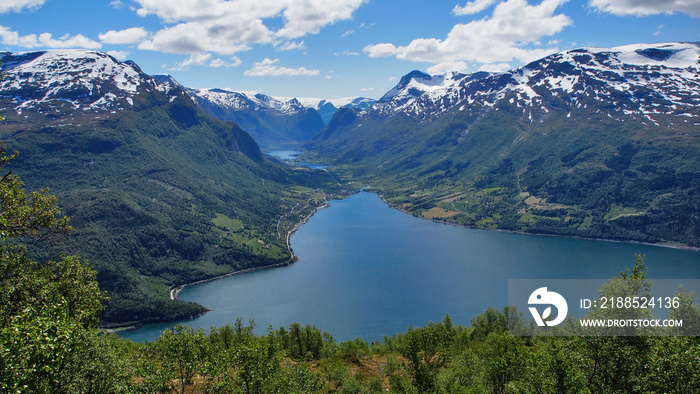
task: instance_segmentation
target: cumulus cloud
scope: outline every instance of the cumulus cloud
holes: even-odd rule
[[[25,8],[32,10],[40,7],[44,4],[46,0],[3,0],[0,4],[0,13],[5,13],[10,11],[19,12]]]
[[[251,20],[251,25],[247,27],[239,22],[237,26],[214,25],[197,22],[183,23],[160,30],[150,39],[139,43],[139,49],[143,49],[171,53],[185,53],[212,52],[224,55],[229,55],[251,49],[249,43],[272,42],[265,28]]]
[[[186,70],[191,66],[205,66],[214,68],[227,67],[234,67],[239,66],[242,62],[240,59],[234,56],[230,58],[230,61],[226,61],[219,58],[213,58],[212,53],[201,52],[192,54],[182,62],[177,65],[173,70],[181,71]]]
[[[250,49],[251,44],[274,44],[280,41],[299,38],[309,34],[317,34],[323,27],[352,17],[352,13],[367,0],[241,0],[237,1],[215,0],[134,0],[138,5],[137,14],[141,16],[155,15],[167,23],[174,24],[156,32],[152,39],[143,42],[139,48],[174,53],[190,53],[206,51],[226,55]],[[272,19],[274,24],[278,23],[280,17],[284,24],[277,29],[269,27],[266,22]]]
[[[478,13],[486,9],[495,3],[496,0],[476,0],[467,3],[463,6],[456,5],[452,12],[456,15],[470,15]]]
[[[439,70],[446,71],[448,67],[461,67],[452,71],[464,71],[468,63],[489,64],[507,63],[513,61],[528,62],[557,51],[556,47],[544,48],[536,48],[541,38],[554,35],[573,23],[565,14],[555,14],[556,9],[567,0],[543,0],[539,5],[531,5],[525,0],[508,0],[497,4],[491,16],[464,24],[455,25],[445,39],[429,38],[419,38],[404,46],[396,46],[390,43],[382,43],[365,47],[364,52],[371,57],[381,57],[394,56],[399,59],[420,62],[433,63],[431,70]]]
[[[111,30],[105,33],[99,34],[99,38],[102,43],[109,44],[136,44],[141,42],[146,38],[148,34],[146,30],[140,27],[131,28],[119,31]]]
[[[0,26],[0,42],[6,45],[23,47],[28,49],[39,48],[70,48],[77,47],[91,49],[99,49],[103,46],[99,43],[80,34],[74,36],[68,35],[64,35],[57,39],[53,37],[51,33],[43,33],[38,35],[32,34],[22,36],[6,27]]]
[[[678,12],[687,14],[693,17],[700,17],[700,2],[692,0],[590,0],[590,6],[602,12],[618,15],[628,15],[645,16],[666,13],[673,13]]]
[[[279,61],[279,59],[272,59],[266,58],[259,62],[256,62],[252,69],[245,70],[244,75],[249,76],[315,76],[320,74],[320,70],[308,69],[302,67],[294,69],[276,65]]]
[[[300,37],[310,33],[317,34],[322,27],[344,20],[350,19],[355,9],[359,8],[366,0],[290,0],[282,13],[285,20],[285,26],[276,33],[280,36],[290,38]],[[276,0],[270,0],[276,2]]]
[[[371,57],[386,57],[398,54],[399,51],[397,47],[392,44],[388,43],[383,43],[379,44],[370,45],[364,48],[364,52],[368,54]]]

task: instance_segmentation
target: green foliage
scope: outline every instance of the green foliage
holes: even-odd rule
[[[3,125],[8,144],[23,153],[10,163],[14,174],[20,174],[29,188],[50,187],[60,200],[63,211],[72,218],[73,236],[59,243],[33,242],[27,245],[32,258],[42,262],[61,254],[76,254],[90,261],[97,273],[97,279],[110,298],[101,317],[103,326],[108,327],[191,318],[206,311],[201,305],[170,300],[168,289],[173,287],[245,269],[290,263],[291,256],[286,244],[287,232],[312,212],[327,196],[318,189],[336,190],[337,186],[326,174],[293,170],[263,156],[254,140],[235,124],[214,119],[204,114],[183,94],[172,101],[159,91],[144,91],[134,97],[134,105],[112,114],[97,114],[82,110],[64,109],[51,120],[31,109],[22,117],[10,111]],[[20,227],[33,239],[41,240],[70,230],[67,219],[57,218],[53,226],[37,232],[53,214],[45,209],[45,218],[34,214],[57,201],[44,190],[27,195],[5,195],[0,231],[12,237]],[[304,185],[307,192],[290,191],[290,186]],[[19,182],[12,174],[2,182]]]
[[[700,224],[695,217],[700,199],[700,139],[689,124],[664,127],[629,119],[623,123],[597,114],[597,103],[591,102],[584,108],[571,108],[569,102],[550,103],[553,110],[539,121],[533,122],[505,98],[494,109],[479,111],[454,109],[434,119],[427,119],[401,114],[387,118],[379,115],[360,116],[349,110],[338,113],[325,130],[307,147],[319,158],[373,186],[395,207],[414,215],[466,226],[505,229],[533,233],[677,244],[700,246]],[[447,211],[447,215],[435,215],[434,207]],[[569,118],[570,112],[577,115],[575,121]]]
[[[192,384],[192,381],[196,374],[201,372],[204,368],[209,351],[208,342],[205,337],[204,333],[201,329],[196,331],[179,323],[171,330],[166,330],[160,338],[156,341],[154,345],[163,369],[168,380],[176,380],[180,393],[184,393],[187,386]]]
[[[700,307],[696,304],[697,298],[694,294],[694,292],[688,292],[681,287],[673,296],[678,298],[678,307],[671,307],[668,318],[670,319],[683,321],[683,327],[674,327],[672,330],[674,334],[685,336],[700,336]]]
[[[68,220],[60,217],[53,198],[45,193],[35,198],[18,198],[19,203],[1,203],[9,219],[13,208],[39,220],[12,219],[12,223],[22,223],[33,230],[17,225],[5,227],[7,237],[0,246],[0,392],[97,393],[210,392],[235,393],[315,393],[320,392],[375,393],[381,392],[422,393],[692,392],[700,383],[700,341],[695,337],[602,336],[518,338],[508,333],[526,330],[522,313],[508,306],[502,312],[492,308],[472,320],[472,328],[456,327],[448,314],[441,322],[411,329],[371,346],[359,338],[337,344],[332,336],[312,326],[294,323],[260,338],[253,333],[254,321],[244,325],[241,319],[207,334],[180,324],[167,331],[154,343],[139,345],[97,331],[104,295],[96,284],[97,273],[74,256],[63,256],[59,261],[32,262],[25,246],[8,242],[20,237],[42,240],[67,231]],[[600,288],[601,296],[647,295],[651,290],[642,256],[636,257],[634,266]],[[696,322],[700,313],[693,294],[679,290],[679,306],[671,310],[671,317]],[[0,181],[0,197],[22,196],[21,181]]]
[[[505,393],[511,382],[521,379],[526,369],[525,368],[528,361],[529,354],[524,347],[520,339],[503,333],[490,333],[482,346],[477,353],[483,365],[484,382],[486,387],[490,392],[497,393]]]
[[[493,307],[487,307],[486,312],[471,319],[471,324],[473,328],[471,335],[473,339],[485,340],[490,333],[505,333],[508,329],[508,321],[506,316]]]
[[[56,204],[56,197],[48,194],[48,189],[34,192],[29,197],[24,190],[24,183],[9,171],[0,181],[1,185],[0,190],[0,239],[21,237],[42,241],[70,232],[69,217],[59,217],[60,209]],[[19,154],[15,152],[11,155],[6,155],[6,146],[0,142],[0,169],[4,170],[8,164],[14,160]]]
[[[61,217],[54,196],[48,195],[46,190],[27,196],[20,180],[8,173],[0,182],[0,231],[2,235],[0,246],[0,339],[0,390],[18,392],[98,392],[94,385],[85,385],[88,376],[104,371],[104,359],[99,346],[103,341],[95,335],[105,297],[97,285],[95,270],[83,265],[76,256],[64,256],[59,260],[39,264],[29,259],[25,245],[9,244],[25,238],[43,241],[69,231],[68,218]],[[3,147],[0,151],[0,169],[17,155],[5,156]]]
[[[435,388],[435,380],[439,369],[445,365],[446,361],[446,352],[450,345],[454,337],[455,332],[448,314],[442,323],[430,323],[425,327],[415,329],[411,328],[399,337],[400,344],[399,349],[400,354],[408,361],[407,365],[407,369],[413,379],[413,383],[420,392],[432,392]]]
[[[324,355],[326,357],[335,355],[339,351],[338,346],[332,336],[327,333],[323,333],[317,328],[313,326],[307,325],[303,327],[297,322],[291,324],[288,331],[283,327],[272,333],[275,340],[283,351],[290,357],[299,360],[307,360],[305,361],[317,360]],[[341,344],[341,352],[346,351],[347,355],[357,357],[356,344]],[[367,348],[369,347],[364,343]]]

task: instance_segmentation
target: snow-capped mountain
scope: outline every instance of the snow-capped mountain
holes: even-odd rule
[[[70,49],[17,53],[0,53],[0,60],[4,77],[0,82],[0,97],[12,99],[8,106],[18,113],[30,109],[35,109],[41,113],[58,113],[69,110],[96,111],[115,111],[134,105],[134,98],[142,93],[156,91],[166,92],[170,89],[169,85],[162,85],[147,75],[133,62],[122,62],[104,53],[88,50]]]
[[[416,71],[409,74],[369,109],[341,109],[305,149],[314,151],[334,164],[350,165],[354,174],[372,174],[368,181],[408,212],[477,227],[496,227],[528,232],[617,238],[654,242],[671,240],[691,245],[700,245],[700,222],[694,218],[700,196],[700,77],[700,43],[667,43],[633,45],[614,48],[583,48],[556,53],[516,69],[500,73],[447,74],[435,76]]]
[[[197,104],[206,102],[209,105],[215,105],[232,111],[245,110],[274,111],[282,115],[292,115],[303,111],[307,108],[299,102],[295,97],[284,101],[261,93],[250,94],[243,92],[235,92],[222,89],[198,89],[186,88],[187,92]]]
[[[60,242],[31,245],[31,253],[40,256],[58,255],[67,250],[88,260],[96,271],[101,288],[109,292],[109,301],[101,318],[106,323],[119,325],[187,318],[202,312],[205,308],[192,304],[170,302],[165,296],[170,283],[181,283],[217,274],[206,270],[209,265],[236,271],[246,264],[269,264],[287,259],[279,254],[260,254],[233,241],[225,241],[211,220],[213,215],[220,213],[243,223],[250,238],[262,240],[285,253],[284,240],[280,240],[273,229],[288,225],[277,220],[278,214],[288,213],[288,201],[279,197],[292,186],[292,175],[280,165],[266,159],[251,136],[236,125],[204,114],[178,85],[161,83],[145,74],[133,63],[119,61],[103,53],[83,50],[58,50],[52,51],[0,55],[4,77],[0,82],[0,138],[10,152],[20,152],[7,169],[3,162],[3,174],[18,174],[29,190],[47,187],[58,197],[62,211],[72,218],[73,234]]]
[[[629,115],[656,123],[653,116],[661,114],[676,114],[693,117],[691,113],[700,101],[700,43],[667,43],[663,44],[642,44],[611,48],[583,48],[558,53],[536,61],[517,69],[503,73],[450,74],[433,76],[417,71],[408,74],[369,111],[387,115],[402,113],[429,120],[459,105],[461,110],[470,111],[493,107],[503,99],[520,108],[526,116],[533,119],[550,111],[552,102],[563,100],[574,109],[583,106],[588,99],[610,103],[609,116]]]
[[[243,92],[236,92],[220,89],[200,89],[184,88],[187,93],[200,109],[217,118],[236,122],[256,140],[263,150],[269,150],[287,148],[296,148],[321,130],[324,126],[323,120],[315,109],[308,108],[295,98],[282,100],[259,93],[251,94]],[[165,80],[162,76],[158,79]]]
[[[298,100],[305,106],[317,110],[326,125],[330,121],[335,113],[340,108],[368,109],[378,100],[362,97],[347,97],[325,100],[327,99],[309,98],[299,98]]]

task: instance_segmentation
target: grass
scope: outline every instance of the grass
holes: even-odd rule
[[[216,213],[216,217],[211,220],[214,225],[220,228],[226,229],[232,232],[237,232],[243,229],[243,223],[238,219],[233,219],[225,215],[220,213]]]
[[[615,204],[613,204],[610,209],[610,210],[604,217],[604,221],[609,221],[617,219],[621,217],[628,216],[636,216],[641,215],[637,209],[633,207],[625,207]]]
[[[425,218],[432,219],[441,219],[455,216],[460,214],[460,212],[454,211],[450,211],[440,207],[434,207],[426,211],[423,211],[422,214]]]

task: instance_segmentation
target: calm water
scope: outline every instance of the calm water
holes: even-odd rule
[[[292,150],[274,150],[276,151],[271,151],[266,153],[267,155],[272,156],[280,160],[295,160],[297,156],[304,152]]]
[[[329,165],[324,165],[305,162],[296,162],[298,156],[304,152],[292,150],[277,150],[275,151],[271,151],[265,154],[274,157],[282,161],[291,162],[288,164],[292,164],[297,166],[306,167],[313,169],[323,170],[329,168]]]
[[[456,324],[468,325],[471,318],[491,306],[501,308],[507,304],[507,279],[546,278],[550,279],[607,278],[618,275],[621,270],[633,266],[635,253],[645,254],[649,278],[700,278],[700,253],[696,252],[636,244],[526,235],[471,229],[440,224],[416,218],[390,208],[373,193],[360,193],[345,200],[333,201],[331,207],[319,211],[291,237],[291,244],[300,261],[290,266],[236,276],[185,289],[180,294],[181,299],[201,303],[213,311],[185,323],[193,327],[207,329],[235,322],[236,317],[256,320],[258,334],[264,334],[270,324],[276,329],[296,321],[317,326],[341,341],[358,337],[371,341],[406,330],[410,326],[422,326],[431,320],[438,321],[448,312]],[[153,340],[172,323],[148,326],[121,334],[136,341]]]

